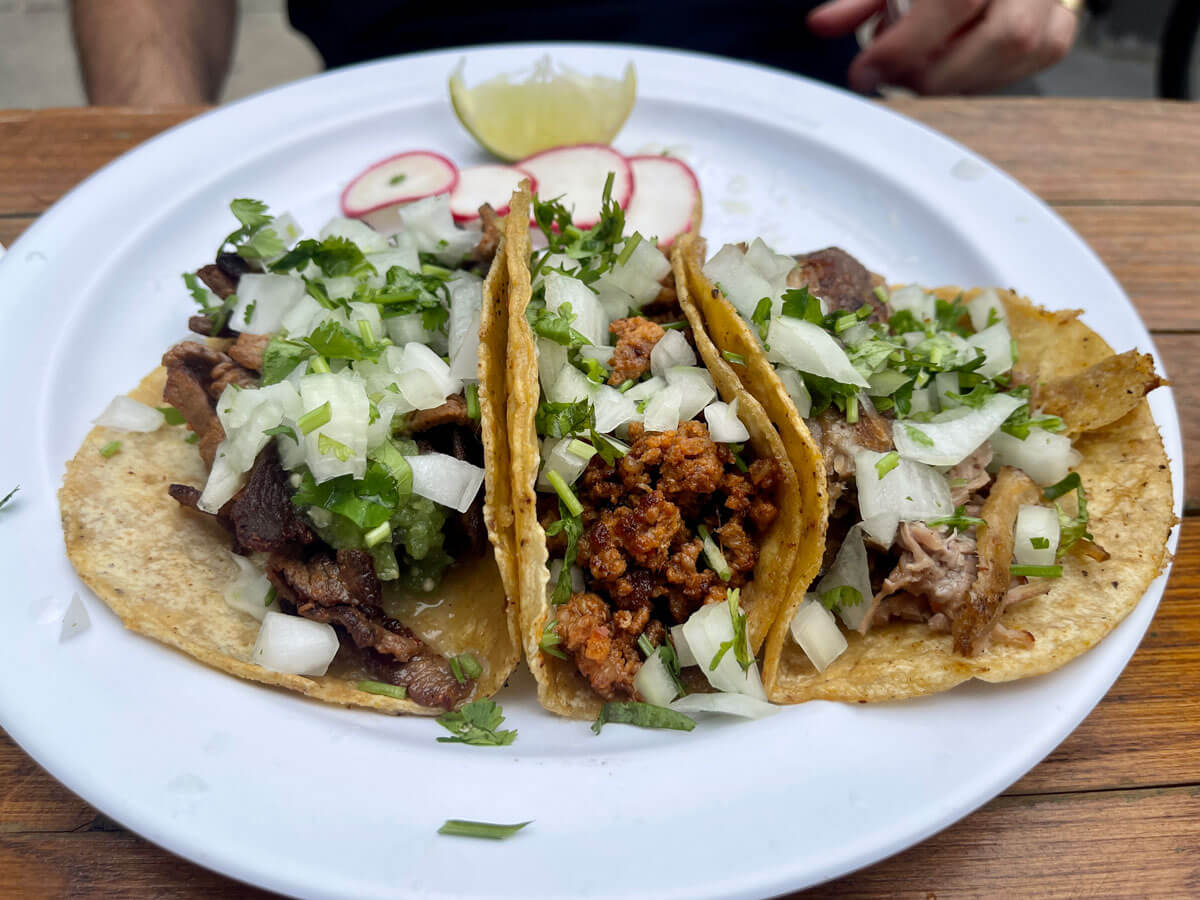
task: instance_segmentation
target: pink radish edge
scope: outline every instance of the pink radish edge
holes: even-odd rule
[[[614,198],[622,209],[626,209],[631,201],[635,190],[635,182],[633,172],[628,159],[609,144],[588,143],[585,144],[564,145],[541,151],[526,158],[514,165],[523,170],[529,170],[529,164],[547,155],[558,154],[568,151],[585,150],[600,150],[611,155],[623,165],[628,176],[627,180],[628,186],[624,196],[618,195]],[[581,228],[589,228],[597,223],[597,220],[575,220],[574,224]],[[531,218],[531,225],[537,223]]]
[[[692,185],[692,201],[687,220],[683,227],[668,236],[658,235],[658,247],[667,248],[681,235],[691,231],[695,223],[695,215],[697,204],[700,200],[701,194],[699,182],[694,172],[687,163],[678,158],[659,154],[642,154],[626,157],[634,177],[635,193],[636,191],[636,172],[633,172],[635,162],[650,161],[657,163],[669,163],[683,172]]]
[[[374,163],[350,181],[340,196],[340,206],[344,214],[350,218],[362,218],[381,209],[415,201],[423,198],[453,191],[459,180],[459,170],[451,160],[441,154],[426,150],[413,150],[394,155]],[[367,207],[352,207],[348,205],[347,198],[358,184],[372,172],[384,166],[392,164],[397,160],[414,156],[419,156],[436,159],[440,164],[447,168],[451,176],[448,184],[444,187],[431,191],[420,191],[410,194],[401,194]]]
[[[494,163],[487,163],[469,167],[458,171],[458,179],[451,191],[450,202],[451,214],[455,222],[461,224],[479,219],[479,214],[477,206],[471,212],[455,211],[455,194],[463,184],[463,173],[482,168],[497,169],[506,169],[518,174],[517,185],[512,186],[514,190],[522,180],[528,180],[531,186],[529,191],[536,194],[538,182],[534,176],[517,165]],[[505,194],[508,199],[492,208],[499,217],[507,214],[510,208],[511,190]]]

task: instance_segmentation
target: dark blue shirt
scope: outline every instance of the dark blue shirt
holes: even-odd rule
[[[802,19],[817,2],[780,3],[757,0],[682,2],[636,2],[632,0],[593,0],[583,3],[543,0],[459,0],[449,3],[372,0],[288,0],[291,25],[309,37],[330,68],[403,53],[465,45],[544,40],[620,42],[694,50],[766,64],[841,85],[857,47],[853,37],[832,41],[819,40],[807,31]]]

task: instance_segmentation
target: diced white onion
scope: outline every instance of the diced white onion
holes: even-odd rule
[[[324,277],[321,280],[329,297],[335,300],[348,300],[355,292],[358,286],[357,278],[349,275],[344,276]]]
[[[829,378],[840,383],[853,385],[863,388],[869,387],[868,383],[851,363],[845,352],[833,337],[822,328],[807,321],[787,316],[779,316],[772,319],[768,336],[769,347],[768,358],[774,362],[783,362],[800,371]]]
[[[872,538],[878,544],[886,550],[893,543],[899,522],[899,515],[894,512],[883,512],[863,519],[861,523],[864,534]]]
[[[668,330],[651,350],[650,359],[651,372],[653,376],[665,376],[667,370],[679,366],[696,367],[697,359],[694,352],[681,332],[676,330]]]
[[[795,258],[774,252],[761,238],[755,238],[745,254],[745,261],[768,282],[771,288],[770,296],[774,298],[779,297],[787,288],[787,277],[797,264]]]
[[[553,386],[563,369],[568,363],[568,351],[566,347],[547,338],[538,338],[536,342],[536,349],[538,360],[538,373],[542,389],[549,397]]]
[[[977,409],[960,407],[935,415],[931,421],[921,423],[905,421],[896,422],[893,431],[895,445],[902,457],[931,465],[952,466],[962,461],[992,436],[1004,421],[1027,401],[1010,394],[993,394]],[[922,434],[933,445],[929,446],[920,438]]]
[[[650,398],[663,391],[667,386],[667,382],[665,378],[657,376],[652,377],[635,385],[625,392],[625,396],[636,402]]]
[[[97,418],[93,420],[95,424],[119,431],[134,432],[153,432],[165,423],[164,414],[157,409],[135,400],[126,395],[117,395]]]
[[[665,376],[669,386],[678,387],[680,392],[679,421],[687,421],[693,419],[717,396],[711,375],[706,369],[689,366],[676,366],[667,370]]]
[[[304,282],[301,278],[291,275],[248,273],[241,276],[237,286],[237,301],[229,320],[230,325],[234,330],[255,334],[270,334],[280,329],[285,315],[290,310],[306,295]],[[252,311],[247,321],[246,314],[248,309]]]
[[[615,351],[614,347],[606,345],[586,345],[578,348],[579,355],[584,358],[591,359],[602,364],[607,368],[610,361]]]
[[[570,451],[572,438],[557,440],[548,438],[543,444],[542,453],[543,465],[537,481],[537,490],[551,491],[555,488],[549,480],[549,473],[553,471],[558,473],[568,485],[573,484],[587,467],[588,461]]]
[[[1057,511],[1050,507],[1028,504],[1019,508],[1015,529],[1014,554],[1017,563],[1023,565],[1052,565],[1055,561],[1061,534]],[[1048,544],[1043,549],[1033,546],[1033,539],[1045,540]]]
[[[899,458],[895,467],[880,479],[876,465],[886,454],[864,449],[855,454],[856,478],[861,516],[866,520],[881,514],[894,515],[898,521],[909,521],[948,516],[954,512],[949,487],[944,475],[931,467],[908,459]],[[885,545],[890,545],[895,535],[878,534],[870,532]]]
[[[282,315],[279,327],[289,335],[296,337],[301,337],[310,334],[318,321],[322,318],[325,311],[317,300],[305,293]]]
[[[985,377],[994,378],[1011,370],[1014,363],[1012,352],[1012,342],[1007,323],[1002,321],[977,333],[966,339],[968,345],[983,351],[986,361],[975,371]]]
[[[223,595],[226,603],[233,608],[249,614],[261,622],[269,608],[264,604],[271,587],[271,583],[265,574],[247,558],[236,554],[230,554],[240,573],[224,588]]]
[[[319,236],[322,240],[329,237],[341,237],[356,245],[364,254],[382,252],[390,249],[386,236],[382,235],[360,220],[340,217],[334,217],[321,229]]]
[[[994,288],[986,288],[969,301],[966,306],[973,329],[978,333],[989,327],[989,318],[994,322],[1007,322],[1006,311],[1002,301],[997,292]]]
[[[365,473],[369,403],[362,381],[346,370],[342,373],[309,374],[300,378],[300,394],[304,412],[310,412],[329,402],[331,417],[327,423],[316,428],[306,435],[299,435],[305,452],[305,460],[315,480],[320,483],[346,473],[360,479]],[[339,459],[335,452],[320,453],[320,435],[350,448],[346,460]]]
[[[599,386],[592,382],[578,369],[568,362],[563,364],[551,387],[544,390],[550,402],[563,403],[574,403],[584,400],[591,401]]]
[[[993,452],[993,466],[1009,465],[1021,469],[1038,484],[1043,486],[1056,483],[1066,477],[1070,469],[1082,459],[1081,454],[1072,447],[1070,439],[1065,435],[1050,432],[1040,428],[1031,428],[1028,437],[1023,440],[1002,431],[995,432],[990,441]]]
[[[936,299],[934,295],[926,293],[919,285],[906,285],[892,292],[889,296],[889,305],[894,313],[903,310],[910,310],[918,321],[932,322],[936,315]]]
[[[379,306],[375,304],[363,303],[349,303],[349,316],[348,316],[351,329],[355,334],[360,334],[358,322],[366,322],[373,340],[379,340],[385,333],[385,328],[383,324]]]
[[[610,386],[601,384],[596,391],[594,396],[595,426],[598,433],[607,435],[623,424],[637,418],[636,400]]]
[[[642,240],[634,249],[624,264],[615,267],[599,279],[607,287],[615,288],[630,296],[631,305],[639,308],[655,298],[661,287],[660,282],[670,270],[670,263],[661,251],[651,241]]]
[[[389,317],[383,320],[388,335],[398,348],[414,342],[426,345],[432,345],[438,343],[432,333],[424,328],[422,313],[411,313],[405,315]]]
[[[793,368],[783,365],[776,366],[776,372],[785,390],[795,405],[798,415],[802,418],[808,418],[811,413],[812,402],[810,393],[800,374]]]
[[[222,454],[219,446],[216,454],[203,491],[197,502],[197,509],[216,515],[224,504],[235,495],[244,483],[246,476],[246,469],[234,463],[229,456]]]
[[[862,536],[864,526],[860,522],[849,530],[832,564],[815,589],[817,596],[838,587],[847,586],[858,590],[862,602],[837,607],[837,613],[849,629],[858,629],[871,605],[872,592],[866,548]]]
[[[717,690],[744,694],[766,701],[756,662],[743,672],[733,649],[728,650],[722,657],[715,670],[711,670],[711,661],[719,651],[722,643],[734,640],[734,632],[730,616],[728,600],[703,606],[689,617],[682,630],[684,636],[708,682]]]
[[[467,512],[485,478],[483,468],[442,453],[429,453],[406,457],[413,474],[413,492],[457,511]]]
[[[59,637],[59,642],[61,643],[87,630],[90,626],[90,618],[85,606],[79,594],[74,593],[63,614]]]
[[[565,304],[569,304],[575,318],[571,326],[595,345],[604,343],[608,336],[608,314],[591,288],[578,279],[556,272],[549,272],[545,278],[545,298],[547,311],[555,312]]]
[[[443,398],[462,391],[462,380],[453,376],[448,365],[434,350],[422,343],[411,342],[405,345],[397,372],[424,371],[433,376],[442,392]]]
[[[934,387],[940,409],[950,409],[958,405],[959,387],[959,377],[957,372],[942,372],[934,374]]]
[[[287,615],[274,611],[267,611],[251,652],[250,661],[268,670],[282,673],[317,677],[325,674],[339,647],[339,640],[332,626],[296,616]]]
[[[637,693],[644,702],[657,706],[666,706],[676,697],[678,690],[659,652],[656,651],[643,662],[633,681],[633,685]]]
[[[939,408],[936,398],[936,388],[934,383],[931,379],[924,387],[914,387],[911,397],[910,411],[912,414],[937,412]]]
[[[290,212],[285,211],[274,217],[270,227],[285,247],[291,247],[304,233],[304,229]],[[271,257],[272,260],[279,257]]]
[[[730,715],[751,719],[758,719],[780,712],[780,707],[765,701],[744,694],[718,693],[696,693],[687,695],[670,703],[669,708],[689,715],[701,712],[706,712]]]
[[[669,385],[665,389],[651,397],[647,402],[643,415],[643,423],[646,431],[672,431],[677,428],[680,420],[680,407],[682,400],[682,391],[680,387],[675,385]]]
[[[749,440],[750,434],[738,416],[737,407],[740,398],[735,397],[733,401],[728,404],[718,401],[709,404],[704,410],[704,415],[707,422],[710,436],[713,441],[721,443],[739,443]]]
[[[750,321],[760,300],[764,297],[777,298],[770,282],[746,261],[744,253],[735,245],[727,244],[703,266],[703,274],[718,287],[743,318]]]
[[[418,251],[433,254],[443,265],[456,266],[479,241],[480,232],[457,228],[452,219],[448,192],[416,201],[400,208],[397,213],[407,231],[414,240]]]
[[[398,245],[395,249],[390,248],[381,252],[371,253],[366,256],[367,261],[376,269],[377,274],[370,279],[373,287],[380,287],[386,283],[387,273],[394,267],[400,267],[411,273],[418,273],[420,269],[420,263],[415,244],[410,235],[402,233],[396,237]]]
[[[401,373],[396,376],[396,383],[403,397],[413,408],[422,410],[435,408],[443,404],[447,395],[443,393],[442,389],[437,380],[431,373],[418,369],[412,369]]]
[[[810,593],[799,607],[790,625],[790,631],[795,641],[804,651],[818,672],[822,672],[847,649],[848,644],[831,613],[822,606],[818,596]]]
[[[677,658],[681,667],[693,666],[699,664],[691,649],[683,632],[684,625],[680,624],[670,627],[670,633],[671,639],[674,646]]]

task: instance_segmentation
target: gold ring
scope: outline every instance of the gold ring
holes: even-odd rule
[[[1085,0],[1057,0],[1061,5],[1070,12],[1078,16],[1083,14],[1085,4]]]

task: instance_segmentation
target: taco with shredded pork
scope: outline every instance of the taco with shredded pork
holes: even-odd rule
[[[241,226],[220,244],[215,262],[184,278],[201,311],[188,322],[196,337],[176,344],[135,391],[112,402],[67,468],[59,499],[68,554],[84,581],[132,628],[239,677],[289,688],[326,701],[393,712],[437,713],[498,691],[520,658],[514,608],[516,563],[509,492],[504,367],[509,291],[500,222],[485,208],[482,231],[456,227],[443,194],[401,209],[402,230],[387,236],[356,220],[334,219],[309,240],[289,215],[271,217],[260,202],[236,199],[231,207]]]
[[[557,202],[532,199],[533,217],[546,247],[531,252],[528,195],[514,199],[507,227],[511,293],[508,382],[514,513],[519,546],[520,631],[543,706],[562,715],[663,727],[691,727],[680,711],[714,709],[751,715],[769,712],[756,658],[787,598],[792,560],[800,549],[801,520],[795,472],[762,406],[742,387],[675,289],[683,283],[682,261],[672,264],[649,236],[625,233],[622,211],[605,190],[599,222],[585,230],[572,225],[570,212]]]
[[[1072,311],[1050,313],[1009,290],[891,287],[838,247],[792,257],[776,253],[762,241],[726,246],[705,262],[703,242],[685,237],[686,278],[716,347],[746,361],[735,369],[744,385],[768,410],[793,458],[806,458],[815,443],[824,462],[830,519],[819,577],[781,607],[779,623],[790,635],[763,668],[777,671],[767,695],[777,703],[818,699],[872,701],[925,695],[968,680],[1005,681],[1052,671],[1097,643],[1131,611],[1165,562],[1167,533],[1174,522],[1168,461],[1144,395],[1161,384],[1150,356],[1133,351],[1117,354]]]

